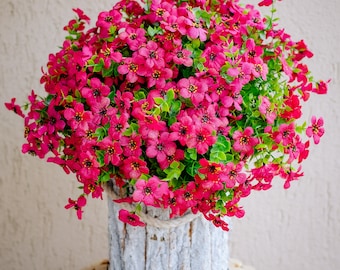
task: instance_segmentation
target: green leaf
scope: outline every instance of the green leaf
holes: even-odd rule
[[[198,172],[199,167],[200,169],[200,164],[196,161],[192,161],[191,163],[188,163],[185,167],[186,172],[192,177],[194,177]]]
[[[161,97],[154,97],[154,100],[157,105],[159,105],[163,103],[164,101],[165,100]]]
[[[74,99],[71,95],[68,95],[65,99],[67,103],[72,103]]]
[[[192,42],[193,48],[199,48],[201,43],[200,44],[200,40],[198,39],[193,39]]]
[[[139,127],[139,125],[135,123],[131,123],[129,127],[127,128],[123,134],[125,136],[131,136],[135,131],[137,134]]]
[[[174,99],[175,95],[174,91],[171,87],[171,89],[167,91],[166,95],[166,99],[169,103],[170,102]]]
[[[231,147],[231,145],[230,141],[226,139],[226,137],[222,135],[218,135],[217,137],[217,141],[216,142],[211,149],[211,152],[225,152],[225,153],[230,151]]]
[[[187,148],[185,152],[185,153],[186,158],[189,158],[193,160],[197,160],[197,152],[196,148]]]
[[[138,101],[146,98],[146,96],[143,90],[139,90],[141,91],[137,91],[134,95],[135,99]]]
[[[142,207],[141,203],[138,203],[137,205],[136,203],[135,210],[138,214],[139,213],[142,211]]]
[[[98,180],[98,181],[104,183],[102,182],[106,182],[110,180],[110,173],[108,172],[103,172],[99,175]]]
[[[161,114],[161,109],[159,107],[155,107],[157,108],[154,108],[153,113],[153,115],[157,116]]]
[[[182,103],[178,100],[177,100],[171,103],[171,111],[177,114],[180,110],[182,105]]]
[[[113,65],[112,65],[107,69],[103,68],[102,71],[103,78],[104,77],[112,77],[112,76],[114,72]]]
[[[178,168],[180,163],[181,162],[176,161],[174,161],[170,164],[170,168]]]
[[[227,159],[227,157],[225,153],[220,151],[216,151],[218,152],[211,152],[210,155],[209,160],[213,162],[219,163],[222,162],[224,163]]]
[[[156,36],[155,35],[163,32],[163,31],[160,27],[156,27],[154,28],[151,26],[150,25],[147,29],[147,32],[150,37]]]
[[[104,126],[105,127],[101,127],[97,128],[94,134],[97,138],[98,137],[99,142],[100,141],[107,136],[108,132],[108,127]]]
[[[106,164],[104,162],[104,158],[105,152],[103,150],[97,150],[96,152],[97,160],[101,168],[102,167]]]
[[[161,110],[164,112],[169,112],[170,110],[168,103],[164,102],[161,104]]]

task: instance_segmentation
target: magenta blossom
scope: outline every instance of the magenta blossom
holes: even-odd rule
[[[154,139],[149,139],[148,142],[146,151],[146,155],[151,158],[156,158],[159,163],[163,163],[167,156],[171,156],[175,153],[176,149],[176,145],[174,141],[174,136],[171,134],[167,132],[162,132],[159,137],[160,138]]]
[[[140,220],[139,216],[124,209],[120,209],[118,218],[123,222],[129,224],[133,226],[139,226],[144,227],[145,225],[146,224],[141,221]]]
[[[142,202],[146,205],[157,206],[159,206],[159,202],[162,198],[164,196],[169,193],[167,182],[160,181],[158,177],[154,176],[155,177],[152,177],[147,181],[140,179],[136,182],[136,186],[135,184],[136,189],[133,194],[133,200],[136,202]]]
[[[247,127],[243,132],[239,131],[235,131],[233,135],[234,142],[233,147],[234,150],[248,156],[252,155],[254,152],[254,147],[259,143],[258,139],[252,136],[254,132],[252,128],[253,127]]]
[[[312,125],[308,127],[307,126],[306,133],[308,137],[313,137],[314,143],[317,144],[319,143],[321,137],[323,136],[324,132],[323,123],[324,125],[323,119],[321,116],[318,120],[315,116],[312,116],[312,121],[311,119]]]

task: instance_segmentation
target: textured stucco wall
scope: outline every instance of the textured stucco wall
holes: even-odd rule
[[[41,93],[42,89],[39,85],[40,67],[45,65],[49,53],[57,50],[57,46],[62,42],[64,34],[61,29],[73,15],[71,7],[80,7],[94,19],[99,10],[111,8],[112,4],[110,0],[95,1],[91,0],[0,0],[0,201],[0,269],[12,270],[37,269],[58,269],[69,270],[77,269],[108,256],[107,243],[107,209],[106,202],[90,201],[85,213],[84,220],[79,223],[73,213],[62,209],[68,196],[78,195],[72,176],[67,176],[55,166],[21,153],[23,126],[19,118],[5,110],[2,104],[13,96],[24,97],[32,88]],[[277,5],[281,19],[280,22],[296,40],[304,38],[316,57],[309,62],[316,77],[321,78],[333,78],[328,96],[314,98],[305,110],[306,118],[310,116],[312,108],[314,113],[325,117],[327,132],[319,147],[311,149],[311,157],[304,165],[305,177],[299,182],[294,183],[289,191],[284,191],[279,179],[272,191],[254,194],[244,204],[247,214],[245,218],[234,221],[231,241],[232,257],[237,257],[261,270],[339,269],[340,265],[340,198],[338,194],[340,187],[340,163],[337,154],[340,147],[338,130],[340,132],[339,115],[340,62],[339,47],[340,38],[339,23],[340,2],[336,0],[326,0],[321,3],[317,0],[284,0]]]

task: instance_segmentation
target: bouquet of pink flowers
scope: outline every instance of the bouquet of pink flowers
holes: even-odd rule
[[[303,175],[300,164],[307,158],[311,139],[317,145],[324,132],[322,118],[312,117],[311,124],[300,123],[302,103],[307,102],[311,93],[322,94],[327,93],[327,81],[314,81],[307,66],[302,60],[313,56],[303,41],[294,42],[285,31],[277,27],[273,14],[263,18],[253,5],[242,6],[235,0],[147,0],[143,7],[134,0],[121,0],[111,10],[100,12],[95,26],[86,30],[85,25],[91,20],[79,9],[74,9],[77,16],[63,28],[69,33],[58,53],[51,54],[41,80],[46,92],[45,97],[39,97],[32,91],[24,108],[28,111],[25,115],[14,99],[5,105],[24,118],[26,143],[22,146],[22,152],[38,156],[61,166],[67,174],[73,172],[81,186],[81,194],[76,200],[70,199],[65,207],[75,209],[80,220],[88,197],[102,198],[104,182],[111,181],[122,190],[124,195],[118,202],[129,202],[135,206],[133,211],[121,210],[119,217],[122,221],[135,225],[145,225],[137,216],[143,205],[170,209],[170,217],[179,216],[190,210],[194,213],[200,212],[218,227],[229,230],[222,217],[227,216],[243,217],[244,211],[239,204],[240,199],[251,194],[252,190],[269,190],[276,175],[284,180],[285,188]],[[269,0],[263,1],[259,5],[275,5]]]

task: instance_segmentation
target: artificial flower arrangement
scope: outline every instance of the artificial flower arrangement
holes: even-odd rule
[[[32,91],[24,108],[29,112],[25,115],[13,98],[6,106],[24,118],[26,143],[22,146],[22,152],[38,156],[61,166],[66,173],[74,172],[81,187],[81,194],[76,200],[70,199],[65,207],[75,209],[80,220],[88,197],[102,198],[104,182],[112,181],[124,194],[118,202],[128,202],[135,206],[133,211],[121,210],[118,218],[132,225],[144,226],[138,215],[144,205],[170,209],[170,217],[180,216],[190,210],[194,213],[201,213],[218,227],[229,230],[223,216],[243,217],[244,211],[239,204],[241,199],[250,195],[252,190],[269,190],[276,175],[284,179],[284,188],[289,188],[290,182],[302,177],[301,162],[307,158],[311,139],[317,145],[324,132],[322,118],[312,117],[311,124],[300,123],[302,104],[308,100],[311,93],[322,94],[327,93],[327,81],[314,81],[303,59],[313,57],[303,40],[296,42],[282,29],[277,28],[273,0],[262,1],[259,5],[273,5],[271,16],[264,17],[251,5],[242,6],[235,0],[147,0],[143,7],[134,0],[121,0],[111,10],[100,12],[95,26],[86,30],[85,26],[91,20],[79,9],[73,9],[78,16],[63,28],[69,32],[59,52],[50,55],[46,70],[40,78],[47,94],[40,98]]]

